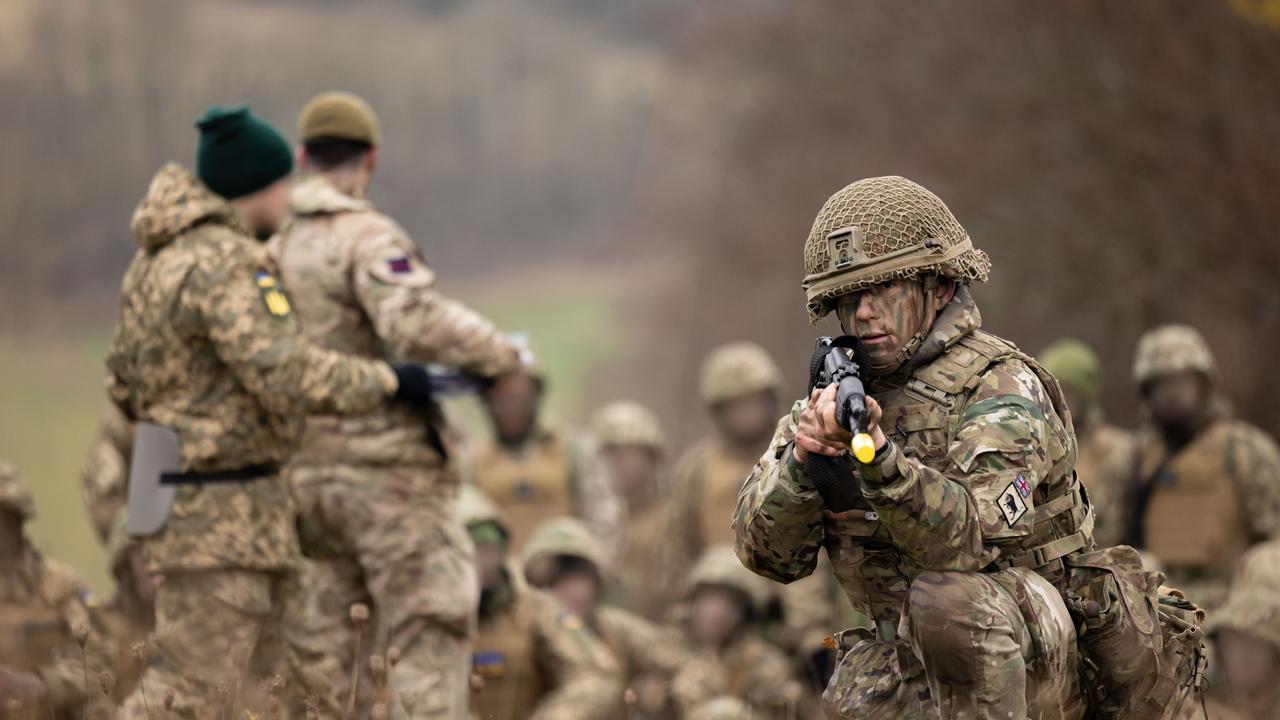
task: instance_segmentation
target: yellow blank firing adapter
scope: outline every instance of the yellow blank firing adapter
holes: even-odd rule
[[[876,452],[873,439],[869,434],[864,432],[854,435],[850,447],[852,453],[857,460],[864,464],[869,464],[874,458]]]

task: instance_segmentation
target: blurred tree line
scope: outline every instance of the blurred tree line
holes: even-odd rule
[[[547,266],[617,280],[632,351],[619,367],[600,368],[590,380],[594,398],[639,395],[658,407],[679,435],[702,427],[692,397],[702,352],[723,341],[750,336],[775,351],[798,391],[812,336],[802,308],[800,247],[824,198],[860,176],[901,173],[941,194],[995,264],[991,283],[978,292],[988,327],[1035,353],[1055,337],[1072,334],[1095,344],[1107,366],[1108,408],[1122,422],[1135,420],[1134,389],[1127,376],[1138,334],[1155,323],[1185,320],[1202,328],[1216,349],[1229,393],[1243,414],[1277,433],[1280,421],[1270,369],[1280,349],[1280,152],[1280,35],[1247,0],[1026,3],[1015,0],[866,2],[543,0],[364,0],[360,2],[209,0],[7,0],[0,4],[0,299],[9,309],[0,324],[17,329],[52,324],[107,328],[114,316],[114,291],[131,252],[128,217],[154,169],[168,158],[191,162],[196,138],[191,122],[209,102],[246,101],[287,129],[307,96],[335,86],[361,92],[381,111],[387,144],[373,192],[378,203],[407,225],[453,290]]]

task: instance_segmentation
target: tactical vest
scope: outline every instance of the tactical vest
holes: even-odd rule
[[[906,455],[938,471],[946,470],[948,450],[960,427],[965,404],[987,369],[1004,360],[1021,360],[1038,376],[1065,426],[1069,414],[1056,379],[1010,343],[979,329],[958,339],[955,344],[932,361],[916,369],[903,386],[875,395],[883,410],[881,427]],[[825,543],[835,574],[856,608],[865,608],[877,624],[892,625],[900,618],[901,606],[912,581],[920,571],[894,545],[890,535],[868,503],[859,496],[860,505],[843,520],[825,520]],[[1034,489],[1034,521],[1032,533],[1025,537],[994,541],[1002,546],[1004,559],[990,571],[1015,566],[1034,568],[1056,585],[1063,576],[1061,557],[1092,546],[1092,518],[1086,496],[1074,474],[1075,448],[1071,442],[1065,446],[1051,435],[1048,451],[1053,467]]]
[[[1139,472],[1141,481],[1149,484],[1149,493],[1143,516],[1143,547],[1156,555],[1167,569],[1228,575],[1240,555],[1249,545],[1241,497],[1230,466],[1231,422],[1219,421],[1214,423],[1174,456],[1167,456],[1160,442],[1148,442],[1142,453]]]
[[[482,619],[474,646],[473,672],[483,680],[483,687],[472,695],[472,715],[483,720],[517,720],[528,716],[548,691],[548,682],[538,663],[533,640],[536,608],[527,596],[520,595],[507,611],[489,619]]]
[[[537,526],[548,519],[575,515],[575,498],[573,457],[569,443],[557,435],[548,435],[537,439],[517,457],[494,443],[490,444],[477,455],[475,463],[475,483],[499,508],[511,536],[511,549],[517,553]]]
[[[700,526],[704,549],[719,544],[734,544],[735,536],[731,522],[739,491],[745,478],[750,474],[754,463],[736,458],[718,441],[713,443],[705,455],[700,474]]]
[[[71,638],[63,619],[56,609],[25,603],[12,603],[0,602],[0,666],[9,666],[21,671],[33,672],[51,662],[56,651]]]

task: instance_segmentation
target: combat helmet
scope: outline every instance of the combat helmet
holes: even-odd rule
[[[1140,386],[1159,376],[1182,371],[1192,370],[1202,373],[1210,380],[1216,379],[1216,364],[1207,343],[1199,332],[1189,325],[1169,324],[1149,330],[1140,338],[1133,371],[1135,380]]]
[[[658,453],[665,452],[667,440],[657,416],[647,408],[637,403],[629,401],[615,401],[599,409],[591,420],[590,428],[603,447],[635,445],[651,449]]]
[[[1207,631],[1212,634],[1222,629],[1233,629],[1262,639],[1280,651],[1280,541],[1272,541],[1251,548],[1241,559],[1240,569],[1235,576],[1230,594],[1225,604],[1210,614],[1206,624]]]
[[[598,541],[583,522],[575,518],[561,517],[548,520],[537,527],[524,547],[521,560],[526,577],[532,585],[544,587],[551,583],[556,557],[572,557],[587,561],[600,576],[605,566],[604,558],[600,550]]]
[[[743,566],[731,545],[719,544],[707,549],[690,572],[687,582],[687,593],[690,598],[696,590],[704,586],[712,586],[728,588],[742,593],[749,599],[753,612],[761,612],[767,605],[771,599],[770,588],[766,581]]]
[[[24,521],[32,519],[35,515],[35,508],[33,500],[20,475],[14,466],[6,461],[0,460],[0,506],[16,512]]]
[[[941,199],[920,185],[902,177],[890,176],[862,179],[847,186],[829,198],[816,216],[804,249],[805,278],[803,282],[811,323],[832,311],[835,298],[895,279],[910,279],[928,272],[963,282],[984,282],[992,265],[986,253],[974,247],[968,235]]]
[[[1067,338],[1056,341],[1042,352],[1039,358],[1041,365],[1057,378],[1062,386],[1072,390],[1091,406],[1096,402],[1101,388],[1101,369],[1098,357],[1088,345],[1076,339]]]
[[[782,375],[774,361],[764,349],[756,343],[743,341],[723,345],[710,353],[702,365],[700,389],[704,403],[710,406],[735,398],[766,390],[779,391],[782,385]]]

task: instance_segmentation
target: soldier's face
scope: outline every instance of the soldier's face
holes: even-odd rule
[[[1195,371],[1188,370],[1164,375],[1151,380],[1145,388],[1147,404],[1155,421],[1164,426],[1183,425],[1194,420],[1200,416],[1207,402],[1208,394],[1207,382],[1201,374]]]
[[[885,371],[894,369],[901,360],[899,353],[915,334],[925,327],[931,325],[938,312],[949,302],[954,293],[955,285],[953,281],[939,281],[926,288],[918,279],[890,281],[841,297],[835,307],[843,332],[860,338],[873,370]]]
[[[498,542],[476,541],[475,546],[475,563],[479,585],[481,591],[491,591],[497,589],[504,581],[504,569],[507,556],[506,543]]]
[[[1218,633],[1215,639],[1215,645],[1220,655],[1223,671],[1228,688],[1242,694],[1253,694],[1270,686],[1280,672],[1280,654],[1274,646],[1262,639],[1233,629],[1224,629]]]
[[[565,608],[576,615],[585,618],[593,613],[596,605],[598,590],[597,578],[591,572],[563,572],[552,582],[551,591]]]
[[[747,612],[740,594],[725,588],[710,586],[697,589],[690,606],[690,631],[693,643],[701,647],[721,647],[747,619]]]
[[[240,219],[258,239],[265,240],[280,229],[289,215],[291,196],[291,182],[286,177],[255,193],[231,201],[231,205]]]
[[[17,553],[22,547],[22,537],[23,519],[18,513],[6,508],[0,508],[0,555],[11,556]]]
[[[542,389],[534,378],[524,373],[514,373],[496,381],[486,394],[487,407],[497,435],[502,441],[517,441],[527,436],[536,421]]]
[[[631,498],[640,495],[656,486],[660,459],[658,453],[651,448],[638,445],[613,445],[604,449],[604,456],[614,479],[625,494]]]
[[[732,442],[739,445],[753,445],[771,436],[778,416],[778,401],[775,393],[766,390],[741,396],[727,400],[715,406],[712,412],[713,419],[719,431]]]

